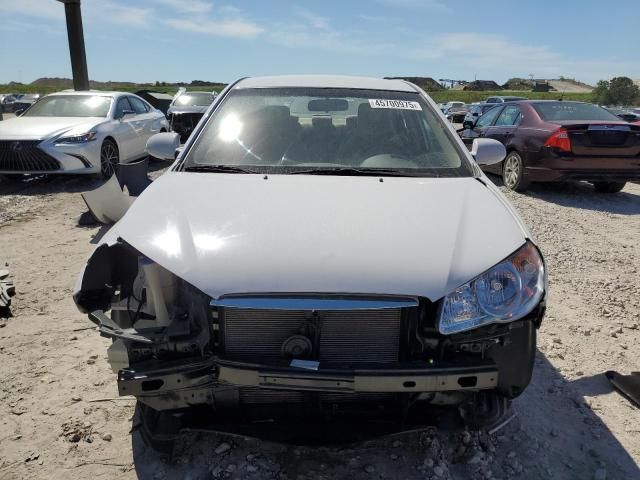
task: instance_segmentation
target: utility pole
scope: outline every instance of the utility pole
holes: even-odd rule
[[[90,90],[86,58],[81,12],[80,0],[57,0],[64,4],[68,38],[73,78],[74,90]]]

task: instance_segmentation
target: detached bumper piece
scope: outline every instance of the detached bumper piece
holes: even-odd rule
[[[101,335],[108,338],[121,339],[144,344],[153,344],[152,340],[139,334],[134,328],[123,329],[119,326],[108,316],[101,310],[97,310],[89,313],[88,317],[92,322],[96,324]]]
[[[10,281],[5,279],[9,276],[9,270],[0,270],[0,309],[5,309],[10,307],[11,303],[11,299],[15,294],[15,288],[14,283]]]

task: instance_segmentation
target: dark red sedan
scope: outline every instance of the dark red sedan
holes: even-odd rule
[[[461,135],[465,143],[471,143],[473,138],[486,137],[501,141],[507,149],[507,155],[502,163],[482,168],[489,172],[502,175],[505,186],[516,191],[524,191],[531,182],[582,180],[590,182],[598,192],[615,193],[623,189],[627,181],[640,179],[640,125],[625,122],[603,108],[589,103],[566,101],[544,101],[529,100],[506,103],[489,110],[474,123],[465,122]]]

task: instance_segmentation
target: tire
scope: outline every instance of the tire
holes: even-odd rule
[[[506,420],[513,415],[511,400],[501,395],[494,390],[484,390],[473,394],[469,401],[459,406],[459,410],[460,416],[465,424],[470,428],[474,430],[482,430],[489,431],[500,426]]]
[[[515,151],[510,151],[503,162],[502,171],[502,177],[504,185],[509,189],[514,191],[521,192],[525,191],[528,187],[530,183],[526,178],[524,170],[524,163],[519,153]]]
[[[621,191],[625,186],[627,182],[592,182],[592,183],[597,193],[617,193]]]
[[[119,152],[117,144],[111,139],[108,138],[103,141],[100,152],[100,172],[103,178],[107,179],[111,177],[115,172],[116,165],[119,163]]]

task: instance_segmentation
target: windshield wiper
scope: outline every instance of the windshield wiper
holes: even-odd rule
[[[361,176],[386,176],[407,177],[422,176],[416,173],[392,169],[372,168],[339,167],[338,167],[332,168],[320,168],[300,170],[289,172],[289,174],[328,175]]]
[[[201,164],[199,165],[191,165],[184,168],[184,171],[189,172],[207,172],[230,173],[235,173],[256,174],[260,173],[240,166],[230,165],[209,165]]]

